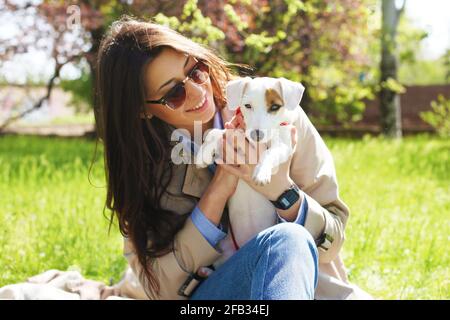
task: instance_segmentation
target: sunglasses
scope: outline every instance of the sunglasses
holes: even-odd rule
[[[186,92],[185,85],[186,81],[190,79],[194,82],[199,85],[203,84],[208,80],[209,76],[209,66],[205,64],[205,63],[194,58],[196,62],[194,66],[189,72],[186,78],[182,81],[178,83],[171,89],[161,98],[158,100],[147,100],[146,103],[157,104],[162,104],[173,110],[177,109],[183,105],[186,99]]]

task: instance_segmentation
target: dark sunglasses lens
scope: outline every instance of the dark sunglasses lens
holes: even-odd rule
[[[183,84],[180,84],[175,86],[167,96],[166,101],[169,107],[173,109],[175,109],[179,107],[184,103],[186,96],[186,92]]]
[[[191,75],[192,80],[199,84],[201,84],[205,82],[208,78],[209,71],[209,67],[205,64],[203,62],[199,62],[196,66]]]

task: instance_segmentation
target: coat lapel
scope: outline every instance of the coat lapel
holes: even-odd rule
[[[212,178],[212,173],[206,168],[197,168],[195,164],[187,164],[186,167],[181,193],[191,196],[195,197],[199,199],[202,195],[207,187],[209,183]]]

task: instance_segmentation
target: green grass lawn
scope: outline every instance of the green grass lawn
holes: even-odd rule
[[[341,196],[351,209],[343,255],[351,280],[378,298],[389,299],[450,299],[450,289],[448,244],[450,237],[450,141],[430,136],[406,137],[402,142],[371,138],[356,140],[324,138],[335,158]],[[91,184],[88,180],[88,171],[95,143],[87,140],[28,137],[0,137],[0,286],[25,280],[27,277],[51,268],[61,269],[76,268],[86,277],[104,281],[118,281],[125,266],[120,235],[115,225],[108,234],[108,211],[103,215],[105,192],[101,152],[90,176]]]

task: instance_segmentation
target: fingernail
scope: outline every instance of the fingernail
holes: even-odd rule
[[[236,113],[234,114],[238,115],[241,114],[241,111],[239,106],[236,110]]]

